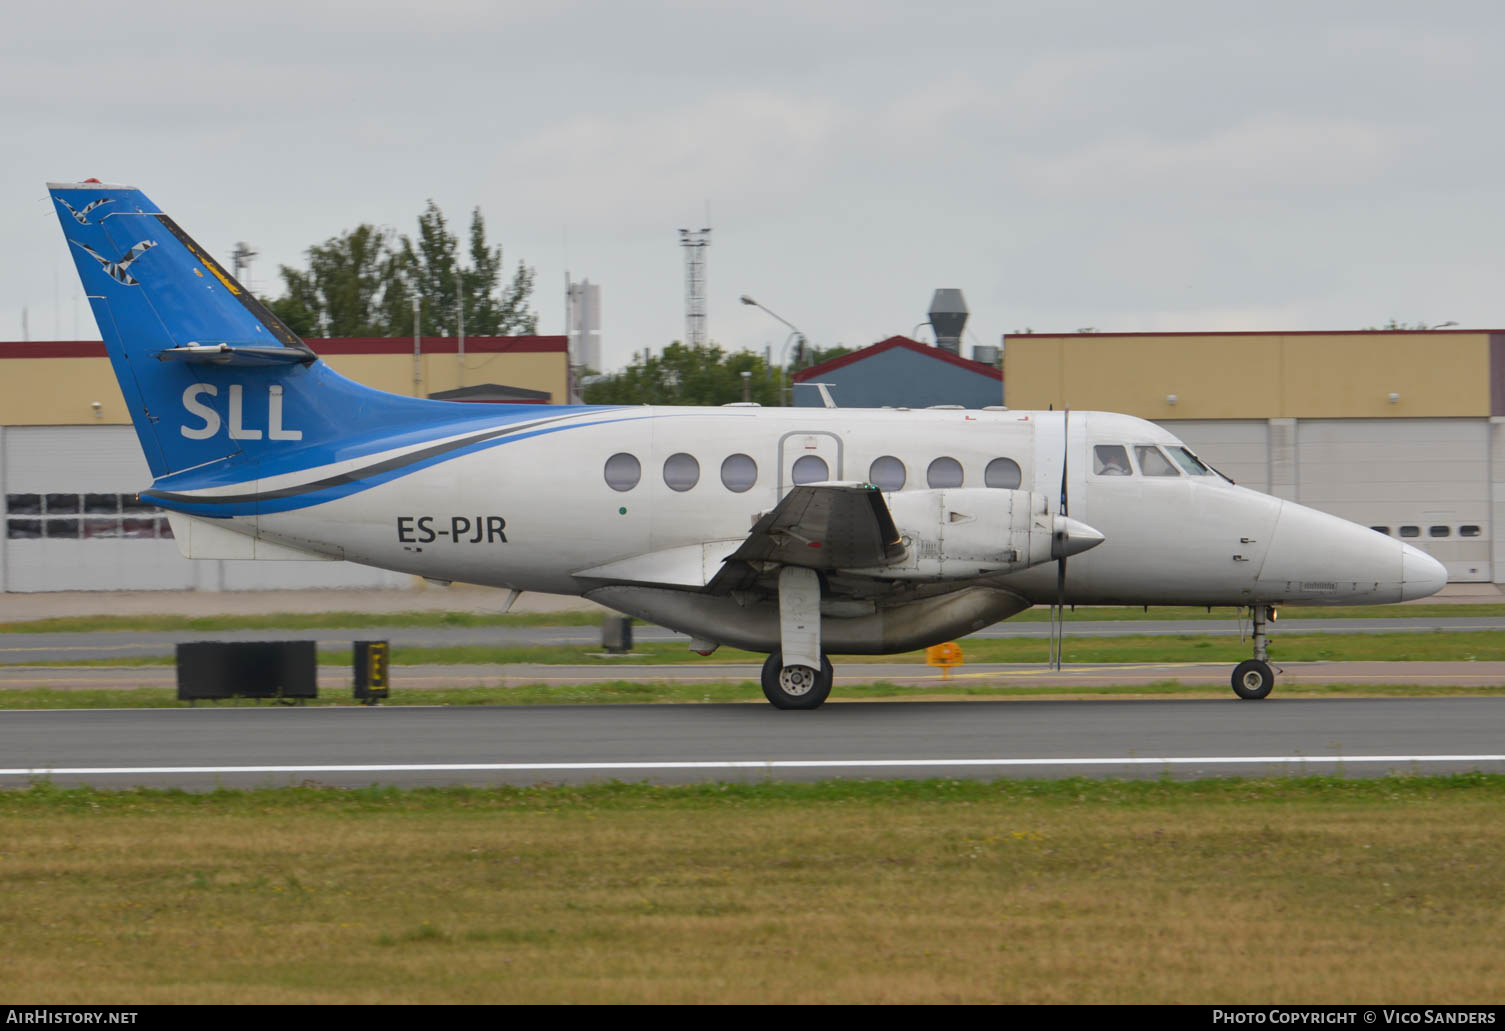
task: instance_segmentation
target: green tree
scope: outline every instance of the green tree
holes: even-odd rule
[[[409,336],[413,328],[412,301],[415,293],[423,299],[421,325],[425,335],[454,336],[459,330],[460,298],[464,297],[464,318],[467,335],[531,334],[537,332],[537,314],[529,308],[535,272],[520,261],[510,281],[503,285],[503,248],[489,245],[480,208],[473,209],[468,236],[468,265],[460,261],[460,244],[439,207],[431,199],[418,219],[417,239],[365,224],[308,249],[308,269],[280,268],[285,294],[265,303],[300,335],[363,336]]]
[[[812,348],[799,367],[805,368],[820,364],[831,359],[851,353],[853,349],[845,346],[836,346],[828,348]],[[789,374],[792,375],[795,370],[791,369]]]
[[[743,371],[748,372],[750,400],[766,406],[779,405],[777,370],[769,368],[761,355],[745,350],[728,355],[717,345],[690,347],[676,341],[657,355],[651,353],[636,357],[628,369],[599,379],[584,388],[584,401],[595,404],[717,405],[741,401],[743,397]]]
[[[307,249],[308,269],[280,266],[285,292],[283,297],[267,302],[274,312],[300,335],[358,336],[386,335],[390,324],[389,309],[394,305],[393,291],[406,295],[392,240],[393,232],[365,224]]]

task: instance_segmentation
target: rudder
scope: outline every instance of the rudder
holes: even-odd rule
[[[206,412],[205,395],[220,396],[228,418],[242,415],[240,389],[224,383],[224,392],[214,381],[224,378],[223,366],[254,364],[265,365],[269,392],[281,398],[274,384],[317,359],[311,350],[137,188],[89,182],[49,184],[49,192],[154,478],[244,453],[247,445],[233,434],[196,434],[178,418],[181,410]]]

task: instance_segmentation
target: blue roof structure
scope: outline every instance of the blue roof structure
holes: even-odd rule
[[[1003,372],[991,366],[951,354],[903,336],[896,336],[798,372],[793,378],[795,384],[824,382],[839,407],[897,407],[920,408],[936,405],[959,405],[966,408],[981,408],[1003,404]],[[796,406],[818,407],[824,404],[817,389],[796,388],[791,402]]]

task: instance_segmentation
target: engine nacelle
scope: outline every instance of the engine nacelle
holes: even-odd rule
[[[991,488],[954,488],[890,493],[884,497],[906,550],[905,557],[892,564],[844,571],[886,579],[921,580],[965,580],[991,574],[1014,572],[1088,549],[1103,540],[1101,534],[1079,522],[1050,514],[1047,496],[1033,492]]]

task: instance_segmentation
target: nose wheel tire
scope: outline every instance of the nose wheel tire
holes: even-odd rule
[[[776,651],[765,661],[762,672],[762,685],[765,696],[774,706],[783,709],[814,709],[821,705],[829,695],[834,677],[834,670],[828,658],[822,654],[820,671],[801,665],[785,666],[782,662],[782,653]]]
[[[1265,698],[1271,691],[1274,685],[1274,674],[1268,663],[1257,659],[1251,659],[1240,663],[1233,672],[1231,681],[1233,690],[1243,700],[1257,700]]]

